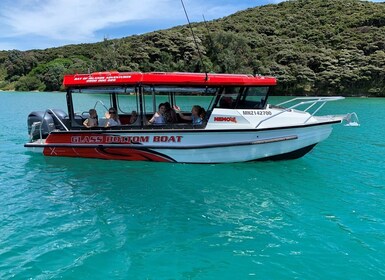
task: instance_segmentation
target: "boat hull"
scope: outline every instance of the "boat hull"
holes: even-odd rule
[[[285,128],[242,130],[208,130],[202,129],[180,130],[116,130],[86,131],[52,132],[45,141],[25,144],[26,147],[35,151],[40,150],[47,156],[58,156],[139,161],[176,162],[185,163],[220,163],[243,162],[262,160],[277,160],[298,158],[306,154],[318,143],[326,139],[332,131],[333,122],[320,124]]]

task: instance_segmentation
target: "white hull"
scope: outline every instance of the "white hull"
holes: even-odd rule
[[[293,154],[289,157],[299,157],[303,155],[302,149],[313,146],[327,138],[330,134],[332,130],[331,126],[313,129],[309,128],[305,129],[289,129],[277,132],[261,133],[254,133],[256,137],[253,144],[245,145],[237,145],[225,147],[190,149],[186,150],[174,149],[153,149],[157,152],[167,154],[178,162],[193,163],[220,163],[241,162],[268,159],[282,155],[284,159],[289,153],[298,152],[298,156]]]
[[[51,133],[51,137],[56,137],[55,142],[50,138],[45,141],[37,141],[26,145],[30,150],[43,152],[46,156],[69,156],[111,159],[143,160],[143,156],[151,155],[148,160],[188,163],[220,163],[243,162],[266,159],[275,159],[296,158],[302,156],[315,145],[329,136],[332,130],[332,123],[310,125],[301,127],[258,130],[231,131],[199,130],[192,130],[184,132],[180,130],[154,131],[110,131],[101,133],[89,131],[78,131]],[[140,153],[141,158],[131,157],[131,154]]]

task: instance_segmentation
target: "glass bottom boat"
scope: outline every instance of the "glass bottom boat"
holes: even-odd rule
[[[30,150],[40,152],[47,156],[58,156],[143,161],[194,163],[220,163],[291,159],[299,158],[307,153],[316,145],[330,135],[333,125],[343,122],[358,123],[358,119],[355,114],[316,116],[320,109],[328,102],[344,99],[341,97],[309,97],[295,98],[274,106],[267,103],[268,97],[277,80],[271,77],[229,74],[172,73],[137,73],[101,72],[100,73],[68,75],[64,77],[63,83],[66,88],[67,112],[55,109],[33,112],[28,115],[28,130],[31,140],[24,146]],[[94,115],[98,112],[103,114],[110,111],[117,113],[118,117],[107,114],[101,118]],[[93,116],[96,126],[88,126],[88,121]]]

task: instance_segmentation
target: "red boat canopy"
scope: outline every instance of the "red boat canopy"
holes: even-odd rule
[[[64,76],[63,84],[66,88],[73,87],[77,87],[114,86],[131,86],[139,84],[153,85],[184,86],[182,85],[195,86],[273,86],[277,83],[276,78],[272,77],[257,76],[238,74],[216,74],[208,73],[206,79],[206,74],[202,73],[169,72],[153,72],[149,73],[133,72],[96,72],[98,73],[68,75]]]

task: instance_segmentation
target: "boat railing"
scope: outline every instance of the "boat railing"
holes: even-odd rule
[[[109,110],[106,106],[101,100],[97,100],[93,108],[96,109],[96,106],[100,103],[106,110],[107,112]]]
[[[40,136],[40,143],[42,140],[42,134],[41,132],[42,122],[40,121],[36,122],[33,122],[31,126],[30,137],[30,142],[34,141],[33,140],[33,136],[38,126],[39,126],[40,134],[39,132]]]
[[[306,124],[327,102],[341,100],[345,98],[340,96],[336,96],[334,97],[297,97],[280,103],[272,106],[282,109],[282,111],[276,113],[260,121],[256,127],[257,128],[263,123],[284,113],[292,110],[304,105],[308,105],[309,106],[305,109],[301,111],[305,112],[308,112],[309,114],[309,110],[313,108],[314,110],[310,115],[302,124]],[[294,102],[298,102],[297,103],[289,107],[283,107],[283,106]]]
[[[57,120],[63,128],[67,131],[69,131],[69,130],[65,124],[63,122],[52,109],[47,109],[44,115],[48,114],[46,113],[51,113]],[[43,120],[44,122],[44,117]]]
[[[56,119],[64,129],[65,131],[69,131],[69,129],[68,128],[52,109],[47,109],[44,114],[42,118],[42,121],[36,122],[33,123],[31,128],[30,139],[32,142],[34,132],[36,131],[37,127],[39,127],[39,141],[42,142],[43,140],[43,125],[46,120],[45,118],[48,113],[55,117]]]

